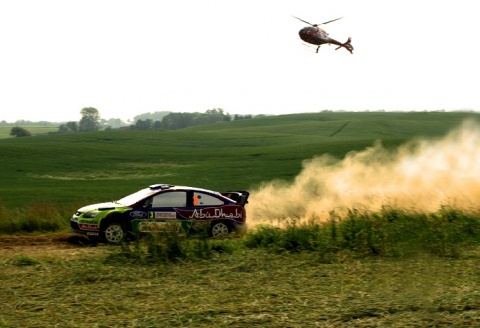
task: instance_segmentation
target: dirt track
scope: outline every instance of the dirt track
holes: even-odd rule
[[[0,237],[0,257],[8,257],[20,255],[25,255],[37,257],[50,256],[59,256],[63,258],[75,258],[95,252],[99,252],[106,247],[92,247],[88,244],[88,240],[84,237],[68,233],[59,233],[55,234],[36,235],[1,236]]]

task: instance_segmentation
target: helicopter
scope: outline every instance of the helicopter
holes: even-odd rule
[[[324,44],[333,44],[339,46],[334,50],[337,50],[342,47],[348,50],[353,55],[353,47],[351,44],[351,40],[350,36],[345,43],[342,43],[329,37],[327,32],[317,26],[330,23],[338,20],[342,18],[342,17],[319,24],[312,24],[308,22],[297,17],[293,16],[295,18],[311,26],[308,26],[303,28],[299,31],[299,35],[302,40],[306,42],[311,44],[318,45],[315,53],[318,53],[320,46]]]

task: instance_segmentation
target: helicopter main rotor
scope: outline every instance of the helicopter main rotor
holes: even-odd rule
[[[316,27],[320,25],[324,25],[335,21],[340,19],[342,18],[344,17],[342,17],[332,20],[322,23],[318,24],[312,24],[306,21],[295,16],[292,16],[295,18],[313,27]]]

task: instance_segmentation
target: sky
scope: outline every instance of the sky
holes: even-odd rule
[[[477,34],[480,30],[476,0],[445,1],[381,0],[297,0],[182,0],[174,1],[142,0],[1,0],[0,8],[0,121],[14,122],[20,120],[65,122],[79,120],[82,107],[95,107],[103,119],[118,118],[127,121],[142,113],[161,111],[188,112],[204,112],[209,109],[220,108],[231,114],[287,114],[330,110],[369,111],[480,110],[478,79],[480,75],[480,47]],[[341,17],[342,19],[323,26],[333,39],[343,42],[352,37],[353,53],[325,44],[316,54],[316,47],[305,44],[298,36],[298,31],[306,25],[292,15],[312,23],[320,23]]]

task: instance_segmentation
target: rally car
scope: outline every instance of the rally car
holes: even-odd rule
[[[71,219],[71,227],[74,232],[81,233],[100,239],[111,244],[118,244],[127,237],[138,237],[140,233],[149,232],[181,231],[187,233],[198,231],[207,231],[211,237],[221,237],[245,227],[246,215],[245,206],[248,202],[249,192],[242,190],[235,190],[222,193],[205,189],[185,186],[176,186],[168,184],[155,184],[116,201],[86,206],[78,209]]]

